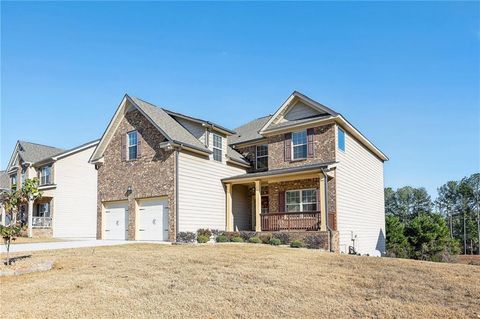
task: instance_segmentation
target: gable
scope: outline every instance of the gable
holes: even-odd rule
[[[285,114],[281,120],[279,121],[281,122],[292,121],[302,119],[309,118],[321,115],[327,115],[327,113],[323,112],[323,113],[319,111],[319,110],[307,105],[303,102],[301,101],[297,101],[297,102],[287,109]]]

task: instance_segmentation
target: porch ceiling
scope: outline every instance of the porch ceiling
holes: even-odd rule
[[[273,169],[268,171],[255,173],[249,173],[222,179],[222,182],[228,184],[246,184],[251,183],[255,181],[270,182],[291,180],[311,178],[317,177],[321,169],[328,169],[333,167],[337,162],[333,161],[329,162],[311,164],[297,167],[293,167],[278,169]]]

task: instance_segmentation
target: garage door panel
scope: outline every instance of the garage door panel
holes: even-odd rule
[[[168,212],[169,212],[167,199],[157,198],[150,199],[139,200],[138,211],[138,240],[145,240],[164,241],[168,240]]]
[[[115,202],[113,203],[104,203],[105,209],[105,220],[104,239],[109,240],[126,240],[128,237],[128,202]]]

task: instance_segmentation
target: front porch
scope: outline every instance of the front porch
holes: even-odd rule
[[[295,231],[319,231],[336,230],[335,195],[335,180],[331,164],[315,164],[310,166],[272,170],[266,172],[241,175],[223,180],[226,190],[226,231],[232,231],[250,230],[258,232]]]

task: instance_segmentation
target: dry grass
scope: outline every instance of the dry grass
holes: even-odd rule
[[[445,318],[478,317],[480,313],[480,267],[460,264],[445,264],[381,258],[343,256],[311,250],[241,244],[236,245],[172,246],[141,244],[33,253],[38,258],[55,259],[55,269],[48,272],[1,279],[2,294],[7,291],[8,298],[1,298],[2,318],[238,318],[271,317],[294,318],[368,317],[395,318]]]

